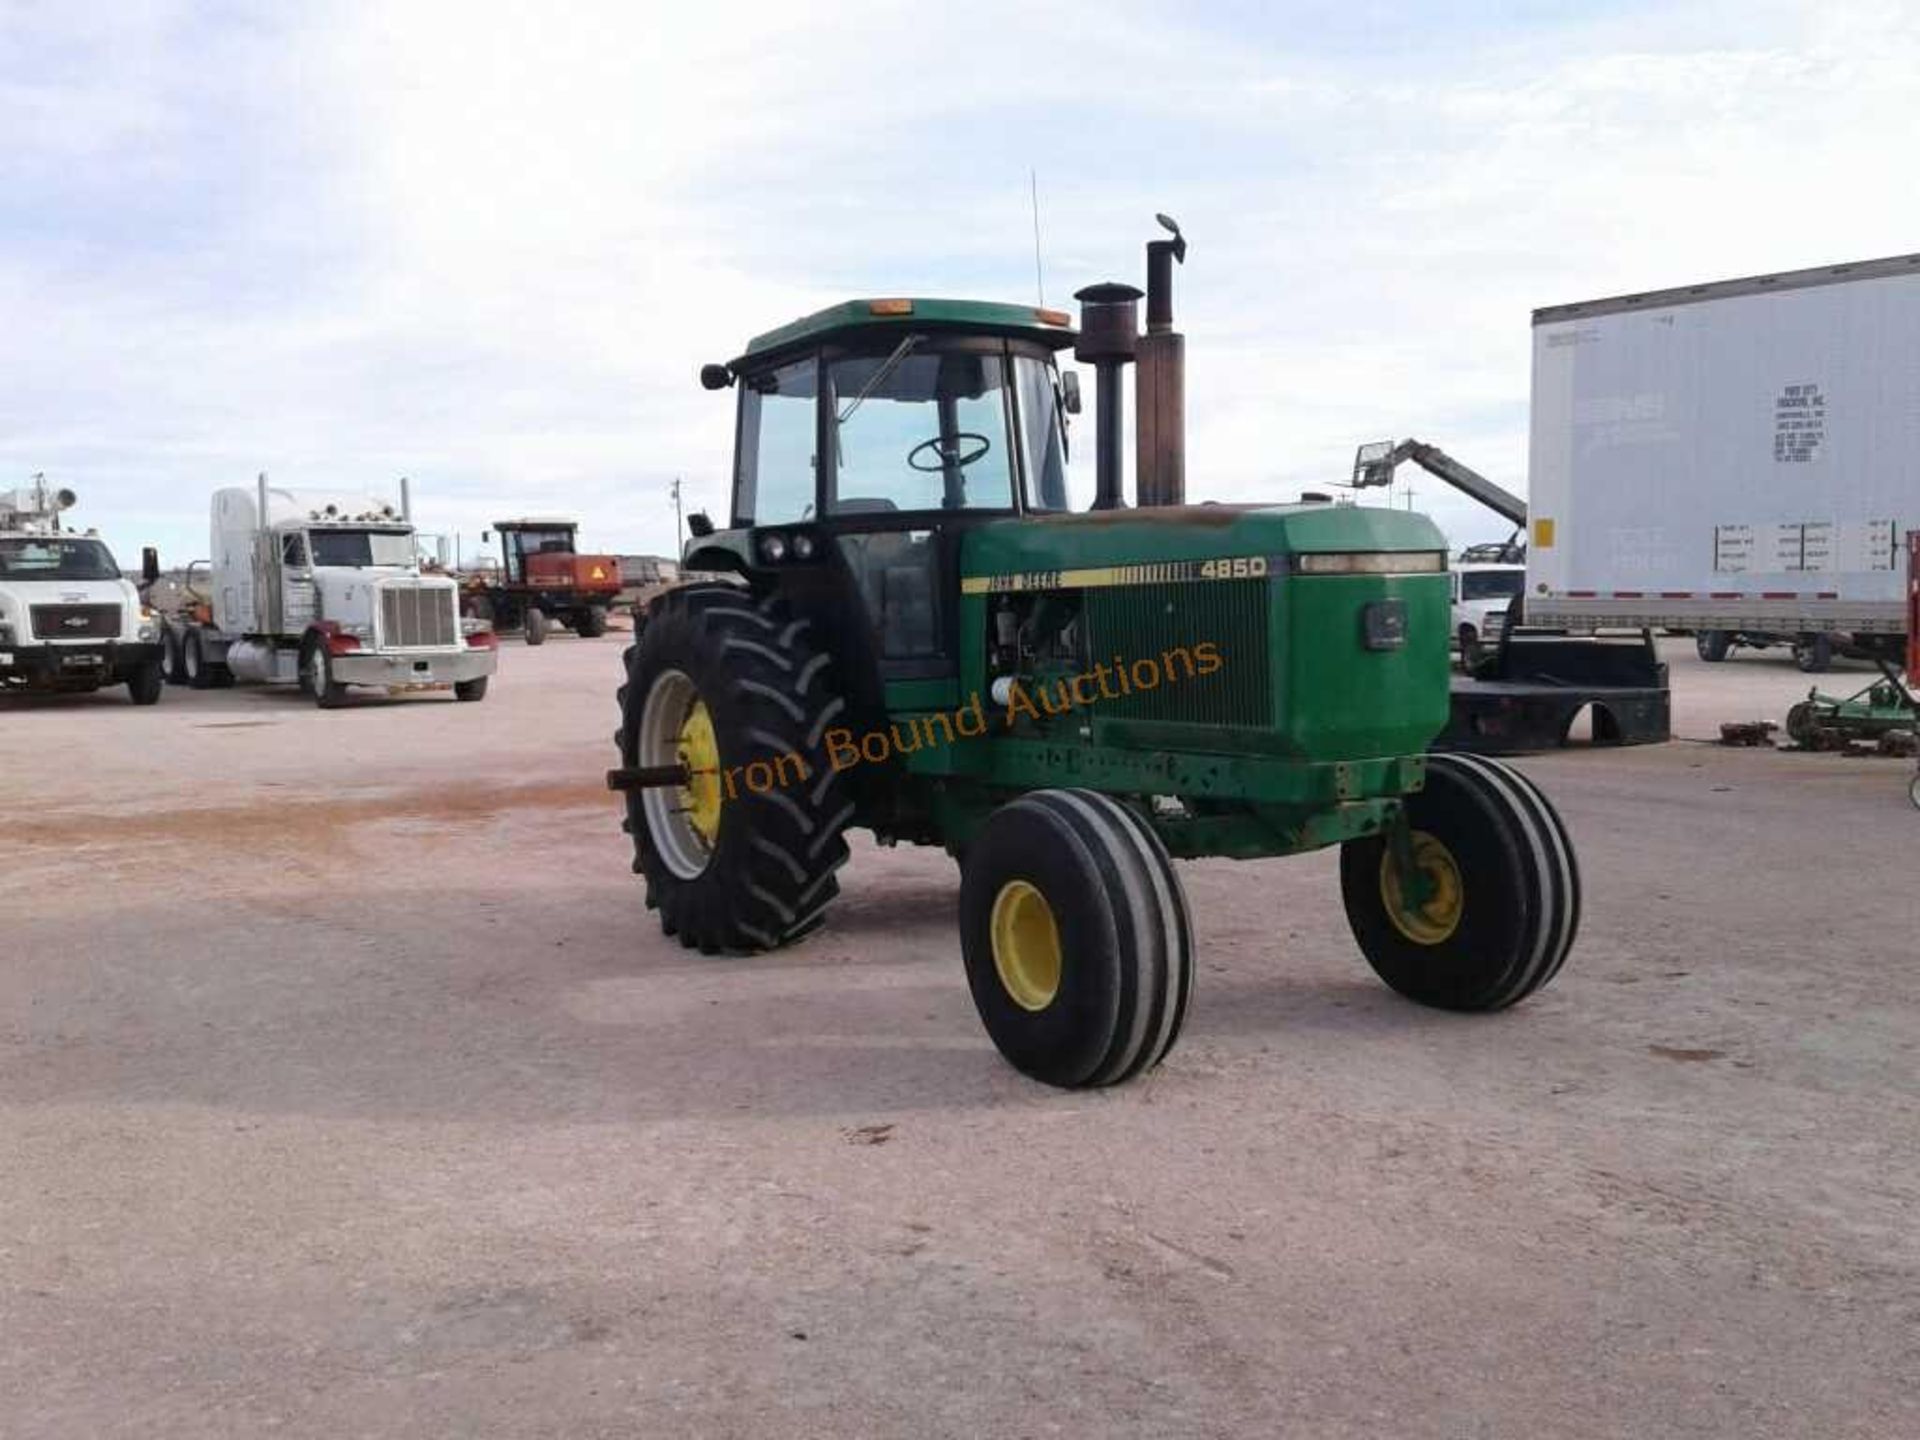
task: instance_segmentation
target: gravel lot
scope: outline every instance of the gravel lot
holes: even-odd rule
[[[952,928],[957,873],[942,854],[859,845],[826,932],[775,958],[706,961],[664,940],[640,902],[606,769],[619,637],[505,649],[494,695],[477,707],[418,697],[323,714],[289,693],[173,691],[151,712],[117,696],[0,702],[0,1432],[20,1436],[1135,1436],[1911,1436],[1920,1433],[1920,1005],[1911,973],[1920,918],[1906,762],[1670,745],[1527,761],[1572,826],[1588,882],[1583,937],[1555,987],[1506,1016],[1423,1013],[1375,983],[1344,929],[1332,857],[1183,866],[1200,936],[1201,986],[1182,1046],[1144,1083],[1101,1095],[1045,1092],[999,1063],[971,1012]],[[1673,646],[1680,731],[1781,714],[1808,681],[1772,655],[1706,667]]]

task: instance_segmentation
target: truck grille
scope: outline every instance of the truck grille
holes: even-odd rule
[[[1272,722],[1267,580],[1249,579],[1217,582],[1159,584],[1094,589],[1086,592],[1090,660],[1099,663],[1152,661],[1161,676],[1158,687],[1099,702],[1099,713],[1107,717],[1244,727],[1264,727]],[[1198,675],[1199,662],[1187,659],[1203,644],[1213,645],[1221,663],[1210,674]]]
[[[42,639],[116,639],[120,636],[122,612],[120,605],[110,604],[43,604],[30,607],[31,622],[34,635]]]
[[[459,630],[454,590],[450,587],[388,585],[381,588],[381,645],[386,648],[449,648],[459,643]]]

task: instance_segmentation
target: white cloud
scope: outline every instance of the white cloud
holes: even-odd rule
[[[1180,290],[1190,355],[1191,487],[1204,498],[1286,497],[1343,476],[1358,441],[1418,433],[1509,484],[1524,479],[1529,310],[1540,303],[1912,249],[1920,208],[1903,179],[1917,135],[1910,93],[1920,35],[1901,7],[1714,3],[1455,37],[1407,6],[1399,46],[1318,48],[1312,23],[1130,5],[1094,23],[1084,9],[1027,5],[798,7],[384,2],[303,10],[297,27],[232,7],[158,3],[57,9],[0,0],[0,330],[0,474],[43,469],[82,490],[88,518],[128,550],[149,537],[197,554],[206,493],[258,470],[345,482],[413,474],[427,525],[476,530],[508,509],[571,509],[611,549],[669,547],[668,479],[683,473],[696,500],[720,508],[731,417],[692,377],[757,331],[845,294],[929,292],[1024,298],[1033,292],[1026,172],[1040,171],[1050,299],[1092,279],[1136,276],[1152,210],[1178,214],[1195,244]],[[1433,508],[1464,539],[1498,533],[1499,523],[1450,498]]]

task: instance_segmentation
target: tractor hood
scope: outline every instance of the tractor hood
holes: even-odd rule
[[[1199,571],[1206,562],[1244,560],[1249,568],[1236,568],[1235,577],[1285,573],[1300,555],[1421,555],[1420,567],[1445,570],[1446,539],[1426,516],[1383,508],[1316,504],[1270,506],[1209,504],[1075,513],[990,524],[968,531],[962,553],[963,588],[974,593],[1003,589],[1070,588],[1081,581],[1060,573],[1117,565],[1150,571],[1162,567],[1152,579],[1214,578]]]

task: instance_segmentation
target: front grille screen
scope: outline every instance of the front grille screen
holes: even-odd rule
[[[1267,726],[1272,718],[1267,580],[1250,579],[1208,583],[1174,583],[1092,589],[1085,592],[1090,661],[1106,664],[1152,661],[1161,679],[1157,686],[1099,702],[1099,713],[1104,717],[1250,727]],[[1219,663],[1213,668],[1197,654],[1201,645],[1211,645]]]
[[[381,588],[381,643],[388,648],[445,648],[456,644],[459,631],[452,588],[389,584]]]
[[[47,604],[30,606],[33,633],[37,638],[54,640],[67,639],[114,639],[120,635],[122,610],[118,604]]]

